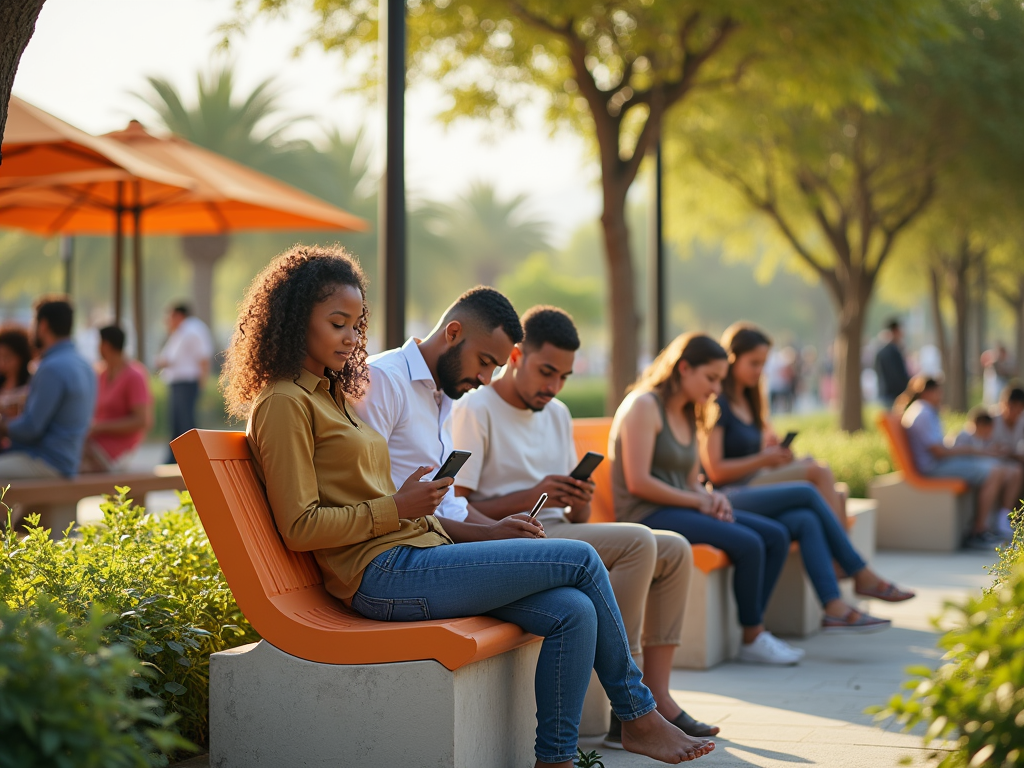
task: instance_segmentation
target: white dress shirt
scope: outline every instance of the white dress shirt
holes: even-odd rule
[[[364,397],[353,404],[358,416],[386,439],[390,456],[392,479],[398,489],[419,466],[433,466],[438,469],[453,449],[451,421],[452,399],[436,388],[433,377],[415,339],[411,338],[400,348],[369,357],[370,385]],[[457,521],[464,521],[468,514],[466,498],[455,497],[453,485],[435,512],[437,516]]]
[[[157,359],[163,380],[168,383],[199,381],[203,376],[203,363],[211,359],[213,352],[213,344],[209,330],[202,320],[192,315],[184,319],[175,331],[171,333]]]

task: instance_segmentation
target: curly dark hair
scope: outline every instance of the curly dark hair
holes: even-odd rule
[[[256,276],[247,291],[240,307],[238,323],[225,356],[221,377],[221,385],[228,413],[240,419],[247,418],[253,402],[261,390],[271,381],[298,378],[306,357],[306,335],[312,311],[316,304],[327,299],[338,286],[357,287],[363,298],[363,313],[356,325],[358,340],[343,369],[339,373],[326,372],[333,384],[354,400],[364,395],[369,379],[366,348],[368,315],[366,292],[367,280],[357,260],[341,246],[296,245],[276,258]]]

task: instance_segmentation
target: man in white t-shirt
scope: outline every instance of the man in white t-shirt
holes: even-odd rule
[[[711,736],[719,729],[696,721],[680,709],[669,693],[669,679],[675,647],[679,644],[693,554],[687,540],[677,534],[628,523],[587,524],[594,484],[569,477],[577,462],[571,416],[567,407],[555,398],[572,371],[579,338],[571,317],[556,307],[534,307],[522,317],[524,340],[514,346],[502,376],[466,395],[453,406],[452,418],[454,445],[473,454],[456,478],[456,495],[467,497],[475,509],[496,521],[531,509],[544,491],[550,498],[538,516],[549,537],[586,541],[595,548],[608,570],[634,656],[643,656],[644,683],[652,690],[660,713],[690,735]],[[614,715],[605,746],[621,748],[620,726]]]
[[[171,308],[167,316],[168,338],[157,358],[157,367],[160,371],[162,379],[168,384],[170,411],[170,439],[173,439],[196,427],[195,410],[202,384],[209,373],[213,349],[212,339],[208,328],[202,320],[192,315],[189,305],[180,304]],[[175,463],[174,455],[169,452],[168,463]]]

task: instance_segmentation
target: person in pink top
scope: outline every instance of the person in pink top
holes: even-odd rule
[[[83,452],[82,472],[99,472],[122,468],[152,425],[152,399],[149,387],[147,370],[141,363],[127,358],[124,353],[125,333],[119,326],[113,325],[101,328],[99,350],[102,361],[97,370],[98,392],[93,421]]]

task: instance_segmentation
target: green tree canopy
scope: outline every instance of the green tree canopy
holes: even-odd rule
[[[781,99],[795,103],[830,104],[871,98],[877,76],[892,76],[922,36],[936,32],[935,0],[863,0],[857,3],[822,3],[817,0],[771,3],[754,0],[623,0],[598,4],[585,0],[413,0],[408,3],[410,76],[440,83],[450,97],[443,119],[469,116],[513,122],[518,106],[543,98],[553,125],[571,127],[593,141],[602,171],[604,249],[609,278],[612,349],[611,404],[616,404],[635,374],[638,354],[637,290],[626,218],[626,195],[648,150],[658,140],[665,119],[694,94],[717,91],[749,76],[773,87]],[[254,16],[304,8],[317,14],[312,39],[344,54],[346,63],[356,68],[364,87],[376,84],[377,3],[360,0],[237,0],[239,28]]]

